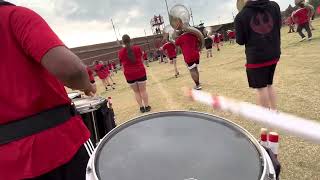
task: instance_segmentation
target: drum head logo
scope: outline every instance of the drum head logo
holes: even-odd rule
[[[270,13],[268,12],[259,12],[255,15],[257,16],[252,17],[250,22],[250,26],[253,31],[259,34],[266,34],[270,33],[273,29],[274,23],[274,21]]]

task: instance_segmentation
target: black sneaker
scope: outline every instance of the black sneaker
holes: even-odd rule
[[[140,111],[141,113],[145,113],[146,111],[145,107],[140,107]]]
[[[148,107],[145,107],[145,112],[150,112],[151,111],[151,107],[150,106],[146,106]]]

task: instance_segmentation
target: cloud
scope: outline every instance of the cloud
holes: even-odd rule
[[[133,37],[144,36],[144,30],[146,30],[147,34],[151,34],[150,20],[155,15],[163,14],[166,24],[168,24],[168,16],[164,0],[89,0],[7,0],[9,1],[32,9],[42,16],[65,43],[71,47],[117,40],[115,34],[112,28],[111,20],[112,18],[117,29],[117,35],[120,39],[119,31],[121,34],[128,33]],[[199,24],[201,20],[207,25],[209,25],[232,21],[237,12],[236,7],[236,0],[167,0],[169,8],[178,3],[183,4],[193,11],[193,15],[195,24]],[[292,0],[276,0],[280,5],[284,10]]]

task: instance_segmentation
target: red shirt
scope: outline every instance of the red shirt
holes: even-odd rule
[[[235,32],[234,31],[230,31],[228,34],[228,37],[232,39],[233,38],[235,38]]]
[[[135,58],[135,62],[133,64],[128,57],[127,53],[127,48],[122,48],[119,52],[119,58],[124,70],[124,74],[127,81],[131,81],[139,79],[144,77],[145,75],[146,77],[146,72],[142,59],[142,52],[140,47],[138,46],[133,46],[131,47],[134,53]]]
[[[1,61],[0,68],[0,78],[3,88],[0,88],[0,124],[4,124],[39,113],[40,112],[57,106],[71,103],[69,99],[62,83],[41,65],[41,59],[49,50],[55,47],[64,45],[41,17],[32,11],[23,7],[9,6],[0,6],[0,37],[1,41],[0,46]],[[35,177],[48,172],[70,161],[80,147],[89,138],[90,134],[80,117],[76,116],[63,124],[28,137],[0,146],[0,179],[7,180],[15,180]]]
[[[100,79],[105,79],[109,76],[110,72],[108,68],[104,65],[99,63],[99,64],[96,65],[94,71],[95,69],[95,71]]]
[[[167,52],[169,58],[176,58],[177,54],[176,51],[176,47],[172,42],[168,42],[164,44],[162,48],[163,48],[163,50]]]
[[[222,34],[219,34],[219,37],[220,41],[223,41],[224,37]]]
[[[292,17],[288,17],[286,20],[286,24],[289,25],[293,25],[294,23],[293,18]]]
[[[87,70],[89,77],[89,78],[91,82],[95,80],[93,75],[93,71],[88,67],[87,66]]]
[[[218,35],[214,35],[214,39],[213,37],[214,41],[214,43],[220,43],[220,39]]]
[[[293,20],[296,24],[301,25],[306,23],[309,22],[309,18],[308,16],[309,12],[307,8],[301,8],[299,9],[293,13]]]
[[[183,34],[177,38],[175,44],[181,48],[183,53],[184,59],[186,63],[191,63],[195,61],[200,59],[199,48],[199,43],[198,38],[194,35],[190,33],[185,33]]]
[[[144,60],[148,60],[147,55],[147,53],[145,52],[143,52],[143,58]]]

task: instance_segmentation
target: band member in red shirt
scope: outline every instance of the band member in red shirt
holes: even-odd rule
[[[94,70],[105,87],[105,88],[108,92],[108,86],[109,86],[113,89],[114,89],[116,88],[112,85],[116,85],[115,84],[111,77],[110,76],[110,72],[107,65],[105,65],[102,61],[98,62],[100,61],[95,61],[95,65]],[[109,79],[110,79],[112,83],[111,85]]]
[[[213,39],[218,51],[220,51],[220,46],[219,48],[220,40],[218,33],[215,33]]]
[[[0,1],[0,29],[1,49],[0,80],[4,88],[0,88],[0,179],[5,180],[37,179],[56,180],[62,177],[66,180],[85,180],[87,162],[89,157],[84,144],[90,137],[90,133],[80,117],[75,112],[64,86],[74,89],[82,90],[87,95],[94,95],[96,91],[94,86],[90,82],[86,68],[77,56],[68,49],[47,24],[38,14],[27,8],[15,6],[5,1]]]
[[[309,21],[310,19],[309,15],[309,11],[306,7],[304,1],[305,0],[297,0],[295,1],[296,5],[300,8],[297,11],[293,12],[292,17],[293,17],[293,21],[298,25],[297,30],[302,39],[299,41],[303,41],[307,39],[303,32],[302,32],[304,28],[307,32],[308,36],[308,40],[311,40],[312,38],[312,33],[310,27]]]
[[[113,74],[114,70],[113,66],[110,62],[109,60],[107,66],[110,73],[110,77],[111,76],[115,75]]]
[[[116,64],[112,59],[111,63],[115,73],[117,74],[117,68]]]
[[[89,76],[89,79],[92,84],[95,84],[95,81],[93,71],[89,68],[91,67],[87,67],[87,71]]]
[[[230,30],[228,30],[227,33],[230,43],[230,44],[234,44],[235,43],[236,35],[234,31]]]
[[[288,26],[289,28],[289,32],[287,33],[291,33],[295,32],[294,25],[295,27],[295,24],[292,17],[291,16],[287,18],[285,22]]]
[[[196,84],[195,89],[197,90],[201,90],[202,88],[200,82],[198,67],[198,66],[200,62],[200,48],[201,44],[197,36],[191,33],[186,33],[181,34],[177,39],[176,38],[175,44],[181,48],[183,56],[184,56],[185,63],[186,63],[190,72],[192,78],[195,84]]]
[[[174,43],[167,40],[166,39],[166,43],[164,44],[162,48],[167,57],[170,59],[170,63],[174,65],[175,77],[177,78],[179,74],[179,72],[177,68],[177,60],[176,62],[177,56],[176,47]]]
[[[224,35],[219,33],[218,32],[218,36],[220,41],[220,45],[223,46],[224,39]]]
[[[145,63],[146,66],[149,67],[148,55],[146,51],[143,51],[143,59]]]
[[[132,89],[135,95],[136,100],[140,108],[140,113],[148,112],[152,109],[149,105],[148,95],[147,91],[146,86],[147,77],[145,68],[143,63],[142,56],[142,51],[140,47],[141,46],[131,45],[131,40],[129,36],[127,35],[123,35],[122,40],[123,43],[125,47],[120,50],[118,55],[123,69],[124,75],[128,83]]]

